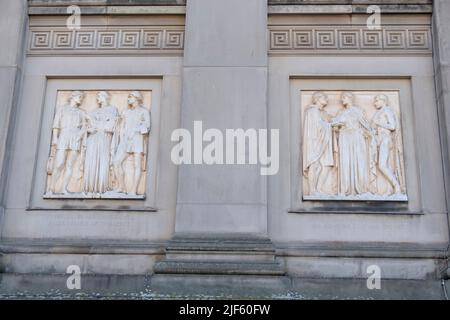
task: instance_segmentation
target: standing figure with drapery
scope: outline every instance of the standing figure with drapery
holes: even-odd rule
[[[116,191],[122,193],[126,193],[133,196],[137,195],[142,173],[145,169],[145,165],[148,140],[151,128],[151,116],[149,111],[143,105],[144,101],[143,94],[139,91],[133,91],[129,93],[127,100],[128,108],[121,114],[121,122],[119,131],[119,142],[115,153],[113,162],[114,168],[114,175],[117,181]],[[132,155],[134,165],[134,169],[131,175],[131,186],[127,189],[125,181],[124,161]]]
[[[49,193],[56,193],[59,179],[63,174],[62,189],[63,194],[69,194],[68,187],[73,171],[75,163],[80,153],[85,127],[85,113],[80,107],[84,99],[84,93],[79,91],[72,92],[67,105],[58,107],[54,119],[53,124],[52,149],[56,149],[55,155],[50,155],[48,167],[52,176],[50,184]]]
[[[340,196],[351,196],[367,194],[371,191],[371,169],[372,165],[371,156],[371,147],[373,139],[373,132],[361,109],[354,105],[354,95],[350,92],[344,92],[341,97],[344,110],[340,111],[336,117],[331,120],[331,125],[337,128],[337,141],[339,152],[338,177],[339,183],[338,187]]]
[[[312,100],[313,104],[306,109],[304,114],[303,143],[303,172],[308,182],[309,190],[309,194],[312,195],[324,193],[323,187],[326,182],[332,167],[334,166],[332,140],[332,129],[327,120],[327,115],[324,109],[328,103],[328,98],[326,94],[322,92],[314,92]]]
[[[112,145],[112,138],[115,131],[119,116],[118,112],[116,107],[110,105],[110,94],[105,91],[99,91],[96,96],[98,108],[88,114],[87,136],[86,145],[84,171],[84,192],[91,193],[103,193],[111,189],[110,180],[110,170],[113,146]]]

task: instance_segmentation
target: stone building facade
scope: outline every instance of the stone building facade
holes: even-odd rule
[[[25,295],[46,297],[76,294],[151,298],[184,296],[302,298],[445,298],[448,289],[450,164],[450,2],[446,0],[244,0],[26,0],[0,1],[0,122],[0,296]],[[200,122],[202,134],[237,129],[268,129],[269,151],[276,172],[263,174],[264,163],[234,164],[207,164],[196,158],[195,140],[192,163],[177,164],[173,156],[177,128],[187,129],[195,137]],[[68,267],[80,268],[82,289],[67,287]]]

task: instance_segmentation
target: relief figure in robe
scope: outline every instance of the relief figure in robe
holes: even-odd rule
[[[99,91],[96,96],[98,107],[87,115],[87,133],[84,168],[84,193],[103,193],[111,190],[110,172],[112,153],[113,148],[112,141],[113,135],[116,129],[119,115],[116,107],[110,104],[110,94],[106,91]]]
[[[327,120],[328,116],[324,110],[328,103],[328,98],[326,94],[322,92],[314,92],[312,100],[313,104],[306,108],[304,115],[303,146],[303,172],[305,177],[308,181],[309,191],[309,195],[321,194],[325,193],[323,187],[334,164],[333,149],[332,128],[330,124]]]
[[[338,190],[339,196],[350,196],[368,194],[371,190],[371,153],[372,155],[371,146],[374,139],[374,133],[362,110],[358,107],[354,105],[354,95],[350,92],[343,92],[341,99],[344,109],[338,113],[336,117],[331,120],[331,125],[336,129],[339,159],[338,164]]]

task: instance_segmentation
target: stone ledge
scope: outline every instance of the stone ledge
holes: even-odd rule
[[[180,14],[184,15],[186,13],[185,0],[129,0],[125,1],[115,0],[80,0],[76,1],[60,0],[28,0],[29,8],[29,15],[67,15],[67,7],[74,5],[80,6],[82,14],[89,15],[128,15],[151,14]],[[269,0],[268,14],[366,14],[367,7],[374,4],[378,5],[383,13],[432,13],[433,9],[431,0],[414,0],[392,1],[388,0],[368,1],[363,0],[321,1],[289,0],[285,1]]]
[[[165,241],[128,241],[106,240],[57,240],[3,239],[0,243],[0,254],[26,253],[83,254],[163,254],[167,249],[167,253],[175,253],[190,252],[194,250],[199,250],[201,244],[201,251],[215,253],[226,251],[243,252],[242,244],[234,241],[223,241],[217,240],[212,242],[208,241],[200,242],[184,241],[176,239]],[[265,254],[273,254],[277,256],[320,257],[344,257],[397,258],[421,258],[446,259],[448,254],[447,249],[447,244],[426,245],[398,243],[315,243],[289,242],[276,242],[272,244],[261,242],[247,242],[244,253]]]
[[[334,5],[330,4],[324,5],[312,5],[270,5],[268,9],[268,14],[365,14],[366,16],[369,4],[361,5]],[[426,4],[400,4],[396,5],[379,5],[382,14],[390,14],[399,13],[403,14],[432,13],[433,11],[432,5]]]
[[[445,243],[441,244],[428,245],[401,243],[363,243],[346,242],[338,243],[316,243],[290,242],[273,242],[276,249],[276,256],[291,257],[325,257],[354,258],[403,258],[438,259],[446,259],[448,254]]]
[[[87,240],[83,241],[77,240],[39,240],[19,239],[15,240],[11,239],[5,239],[0,242],[0,251],[4,254],[26,253],[27,254],[44,254],[48,253],[55,254],[163,254],[166,243],[166,241],[140,241],[94,240]]]
[[[187,0],[28,0],[29,6],[56,6],[79,5],[87,6],[91,5],[117,5],[126,6],[149,5],[185,5]],[[433,0],[268,0],[268,5],[369,5],[373,4],[380,5],[431,5]]]
[[[307,5],[311,4],[318,5],[331,5],[329,4],[338,5],[372,5],[370,4],[378,5],[397,4],[401,5],[424,4],[432,4],[433,0],[268,0],[269,5]]]
[[[183,15],[187,12],[185,6],[83,6],[81,9],[81,15],[166,15],[168,14]],[[29,7],[28,12],[29,15],[67,15],[67,7],[39,7]]]
[[[172,5],[177,6],[186,4],[186,0],[28,0],[28,4],[30,7],[37,6],[68,6],[72,5],[87,6],[105,6],[109,5],[124,6],[130,6],[149,5],[153,6],[158,5],[158,6],[167,5]]]
[[[82,6],[81,13],[85,15],[158,15],[170,14],[183,15],[187,12],[185,6],[128,6]],[[322,6],[320,5],[285,5],[283,6],[269,6],[268,11],[269,14],[366,14],[367,6],[331,5]],[[433,13],[432,5],[419,5],[387,6],[380,6],[382,13],[390,14],[397,13],[407,14],[414,13]],[[29,15],[67,15],[67,7],[61,6],[54,7],[48,6],[33,6],[28,9]]]

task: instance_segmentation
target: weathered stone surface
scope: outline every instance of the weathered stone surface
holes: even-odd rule
[[[268,0],[269,4],[276,5],[306,5],[310,4],[321,5],[328,5],[332,4],[341,5],[361,5],[363,4],[370,5],[374,4],[379,5],[383,4],[404,5],[428,4],[432,4],[432,0]]]
[[[240,261],[230,262],[226,260],[208,261],[210,262],[198,261],[198,259],[194,259],[190,261],[173,260],[161,262],[155,265],[154,270],[155,274],[180,274],[184,275],[188,274],[217,275],[253,275],[276,276],[281,276],[285,274],[285,272],[277,262],[268,263],[260,262],[247,263]]]
[[[193,132],[193,121],[202,120],[204,128],[244,128],[266,128],[267,57],[266,48],[267,3],[263,0],[249,0],[244,2],[237,0],[228,1],[214,0],[210,1],[192,0],[187,5],[186,41],[184,60],[182,121],[181,126]],[[176,232],[223,233],[265,233],[267,229],[267,222],[265,194],[266,186],[265,177],[260,175],[258,166],[190,165],[182,165],[179,170]],[[228,16],[234,17],[231,25]],[[236,12],[235,7],[239,6],[240,10]],[[192,188],[193,184],[199,188]]]
[[[0,52],[0,95],[1,99],[0,106],[0,238],[1,240],[4,211],[4,198],[10,154],[8,149],[12,147],[10,139],[14,122],[16,109],[20,92],[20,88],[22,73],[23,55],[23,51],[25,39],[26,13],[26,0],[12,1],[2,0],[0,3],[1,8],[0,13],[0,42],[3,48]]]
[[[81,5],[91,6],[96,5],[119,5],[123,6],[146,5],[181,5],[185,4],[186,0],[74,0],[28,0],[29,6],[58,6]]]
[[[440,281],[396,280],[387,280],[382,282],[380,290],[368,290],[366,284],[366,280],[314,279],[308,279],[294,278],[293,285],[293,292],[304,299],[364,299],[397,300],[445,300]],[[323,289],[328,288],[328,291]]]
[[[380,290],[367,290],[366,280],[332,279],[305,279],[297,278],[287,279],[283,277],[246,276],[213,276],[203,275],[179,276],[175,275],[137,276],[124,275],[120,276],[107,275],[85,276],[81,290],[69,290],[66,286],[67,275],[40,275],[0,274],[0,299],[7,299],[118,299],[221,299],[287,299],[292,300],[315,299],[383,299],[387,300],[394,299],[428,299],[445,300],[445,295],[440,281],[432,280],[423,281],[419,280],[387,280],[383,282]],[[445,284],[447,292],[450,288],[448,280]]]
[[[439,108],[439,114],[440,120],[439,124],[441,135],[441,142],[443,150],[443,159],[445,178],[446,183],[447,207],[449,206],[450,192],[450,27],[448,22],[450,18],[450,2],[442,0],[434,0],[433,29],[434,42],[436,47],[434,57],[437,100]]]
[[[0,40],[6,40],[8,50],[0,50],[0,85],[2,97],[0,119],[7,122],[15,101],[19,101],[12,137],[5,149],[10,158],[4,217],[1,221],[0,298],[115,298],[140,299],[181,298],[390,299],[442,299],[449,282],[440,283],[447,269],[449,230],[446,186],[442,164],[449,162],[447,107],[449,95],[448,1],[435,1],[434,28],[430,34],[432,0],[297,0],[160,0],[111,0],[59,1],[29,0],[28,44],[23,72],[23,87],[16,86],[22,70],[19,56],[25,52],[16,45],[26,37],[17,30],[18,1],[1,2]],[[301,93],[309,90],[399,92],[408,201],[403,203],[339,202],[301,201]],[[156,126],[150,159],[154,159],[145,200],[116,200],[44,199],[46,175],[45,167],[57,92],[79,90],[100,90],[153,90],[161,112],[154,115]],[[171,133],[178,127],[192,129],[193,121],[202,120],[204,128],[264,128],[280,130],[280,169],[278,175],[262,178],[258,166],[175,166],[171,160]],[[73,263],[80,266],[82,273],[82,291],[68,291],[66,268]],[[367,6],[377,3],[382,11],[382,30],[366,30]],[[67,5],[80,5],[83,24],[81,30],[66,30]],[[367,271],[372,264],[381,268],[381,290],[367,289]],[[2,141],[8,134],[0,130]]]

